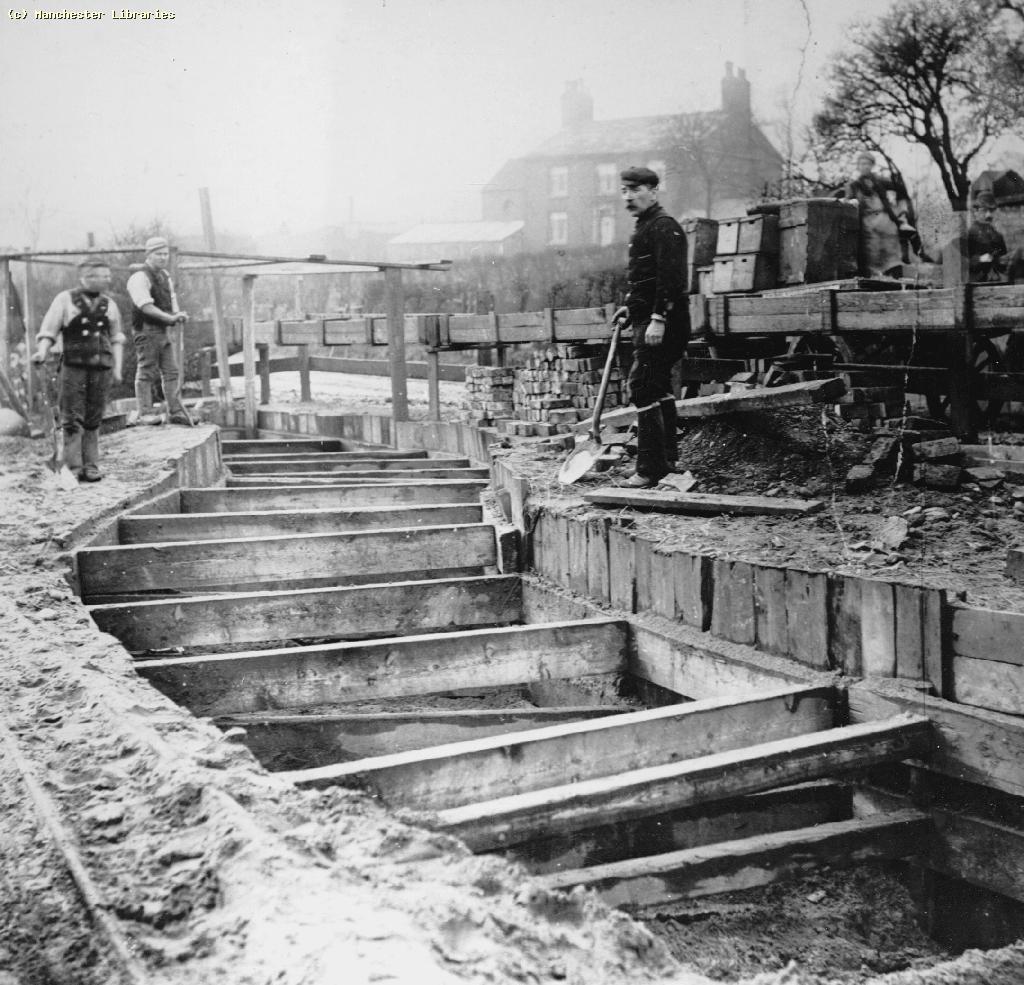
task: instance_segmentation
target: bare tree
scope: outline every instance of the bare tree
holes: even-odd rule
[[[847,154],[853,146],[870,147],[886,160],[897,179],[900,175],[890,152],[894,141],[902,139],[924,146],[936,166],[948,201],[958,210],[966,208],[972,165],[993,139],[1016,125],[1019,110],[1024,103],[1024,77],[1013,67],[1020,48],[993,24],[994,5],[1024,19],[1024,0],[989,0],[990,9],[974,0],[909,0],[883,16],[874,24],[855,28],[850,46],[835,59],[832,68],[832,92],[813,121],[823,149],[834,154]]]
[[[666,135],[666,148],[671,155],[667,168],[669,175],[692,176],[701,189],[705,214],[710,218],[716,193],[729,183],[730,173],[735,164],[736,147],[729,129],[726,115],[718,111],[678,115],[673,119]]]

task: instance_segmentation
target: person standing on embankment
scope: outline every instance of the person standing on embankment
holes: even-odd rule
[[[674,469],[677,453],[677,418],[671,379],[673,366],[682,357],[691,334],[686,280],[687,242],[680,224],[658,203],[660,177],[647,167],[629,167],[621,173],[621,194],[626,210],[637,219],[634,234],[630,241],[628,269],[629,294],[612,319],[633,328],[634,356],[627,383],[630,402],[637,407],[638,452],[635,471],[625,482],[629,487],[651,488]]]

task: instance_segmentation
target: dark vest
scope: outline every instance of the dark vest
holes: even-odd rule
[[[100,295],[95,309],[90,310],[86,294],[82,289],[71,291],[71,299],[78,312],[62,330],[63,344],[63,362],[68,365],[98,369],[109,369],[114,365],[110,335],[111,327],[108,312],[109,299],[104,295]]]
[[[150,284],[150,291],[155,307],[169,314],[173,313],[173,299],[169,275],[165,271],[153,269],[147,265],[142,270],[146,275]],[[132,303],[132,323],[134,331],[141,331],[144,326],[166,328],[166,324],[147,317],[142,311]]]

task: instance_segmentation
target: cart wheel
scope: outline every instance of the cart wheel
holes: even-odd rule
[[[971,365],[971,372],[976,379],[986,373],[996,373],[1004,371],[1004,361],[1002,352],[991,339],[984,338],[976,341],[972,350]],[[926,394],[926,398],[929,414],[939,420],[949,420],[949,395],[933,390]],[[996,420],[1003,406],[1003,401],[999,399],[984,400],[980,398],[977,402],[977,419],[979,424],[990,425]]]
[[[841,337],[828,335],[813,334],[797,337],[791,341],[786,355],[814,354],[828,356],[832,356],[834,362],[846,363],[854,361],[852,351],[847,341]]]

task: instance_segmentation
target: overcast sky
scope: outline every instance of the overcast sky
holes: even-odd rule
[[[266,249],[279,229],[304,230],[347,220],[350,200],[356,219],[407,222],[478,217],[478,190],[507,158],[522,153],[559,128],[559,98],[566,80],[582,78],[592,93],[598,119],[715,108],[725,61],[745,67],[752,82],[755,114],[766,122],[780,117],[780,98],[798,87],[800,112],[808,117],[816,102],[827,57],[841,46],[850,16],[872,17],[890,7],[890,0],[626,0],[167,0],[174,20],[114,21],[111,8],[71,2],[27,7],[28,20],[12,21],[6,7],[0,25],[0,135],[0,245],[25,246],[39,226],[38,247],[77,246],[91,229],[101,242],[114,230],[159,216],[183,233],[199,231],[197,188],[209,186],[218,228],[257,236]],[[35,21],[35,10],[103,10],[99,22]]]

